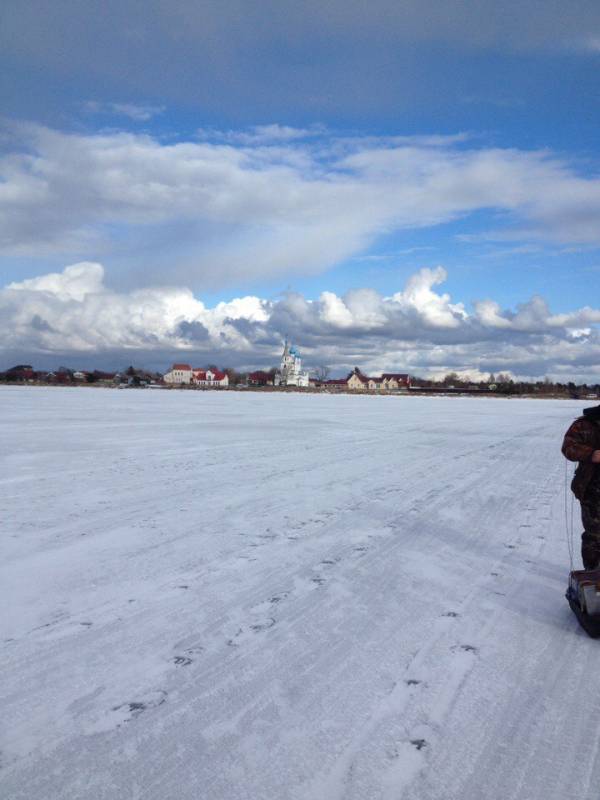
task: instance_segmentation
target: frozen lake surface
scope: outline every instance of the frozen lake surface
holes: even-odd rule
[[[597,800],[600,783],[600,645],[581,632],[563,597],[569,565],[565,539],[563,433],[583,404],[567,401],[321,396],[10,387],[0,389],[2,539],[0,554],[2,673],[1,680],[0,796],[8,800],[561,800]]]

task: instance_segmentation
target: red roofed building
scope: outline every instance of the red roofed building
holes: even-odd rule
[[[193,369],[191,382],[195,385],[201,386],[206,388],[227,387],[229,383],[228,375],[227,374],[216,369],[211,370]]]
[[[260,370],[248,374],[248,384],[254,386],[260,386],[273,385],[273,376],[269,372],[261,371]]]
[[[36,375],[31,365],[18,365],[11,368],[4,373],[6,379],[10,381],[31,381],[35,379]]]
[[[170,384],[190,384],[192,381],[192,370],[191,366],[187,364],[178,363],[173,365],[169,371],[164,376],[165,383]]]

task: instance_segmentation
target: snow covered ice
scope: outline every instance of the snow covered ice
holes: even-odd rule
[[[569,797],[597,799],[600,783],[600,644],[584,636],[564,599],[569,564],[565,539],[563,433],[583,404],[573,401],[370,397],[6,387],[0,390],[2,543],[0,565],[2,647],[0,796],[9,800],[381,800],[564,800]]]

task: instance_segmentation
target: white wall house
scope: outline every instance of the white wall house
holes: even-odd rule
[[[208,370],[192,369],[192,384],[208,388],[212,388],[227,387],[229,384],[229,379],[227,374],[218,370]]]
[[[174,364],[168,372],[163,377],[166,384],[190,384],[192,381],[192,369],[190,365],[186,364]]]

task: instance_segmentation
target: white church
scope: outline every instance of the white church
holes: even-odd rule
[[[280,367],[274,378],[274,386],[288,386],[309,387],[309,373],[301,370],[301,359],[297,349],[286,340],[284,346]]]

